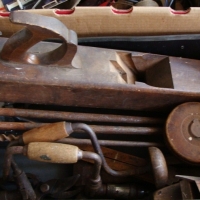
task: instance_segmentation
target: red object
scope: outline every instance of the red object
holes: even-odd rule
[[[72,14],[75,10],[76,9],[64,10],[57,9],[53,11],[56,13],[54,14],[63,15],[68,15]]]
[[[190,8],[186,10],[173,10],[171,7],[170,9],[171,13],[178,15],[181,14],[186,14],[190,12]]]
[[[132,12],[133,8],[133,5],[131,8],[127,9],[117,9],[111,5],[111,7],[112,11],[116,14],[127,14]]]
[[[0,16],[3,17],[9,17],[10,13],[11,12],[1,11],[0,12]]]

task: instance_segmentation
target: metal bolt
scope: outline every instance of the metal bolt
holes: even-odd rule
[[[41,192],[43,192],[44,193],[49,191],[50,187],[48,184],[42,184],[40,187]]]
[[[190,130],[192,135],[198,138],[200,137],[200,123],[199,119],[194,119],[192,122],[191,127],[190,125]]]

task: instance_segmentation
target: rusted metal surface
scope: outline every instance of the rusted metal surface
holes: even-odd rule
[[[131,86],[116,84],[115,85],[105,84],[98,85],[86,83],[78,83],[74,81],[67,85],[62,83],[56,83],[61,81],[57,81],[54,85],[50,80],[49,83],[40,82],[40,80],[34,83],[28,78],[29,81],[26,80],[26,84],[23,84],[24,80],[20,81],[9,81],[9,77],[5,82],[4,78],[0,73],[1,86],[0,90],[2,95],[0,97],[0,101],[12,102],[25,103],[30,103],[62,105],[72,106],[89,107],[107,108],[120,109],[143,110],[166,110],[172,108],[181,103],[192,101],[200,101],[200,95],[195,92],[171,90],[169,89],[153,88],[149,89],[145,88],[141,88],[136,86]],[[14,72],[15,70],[12,72],[8,72],[8,70],[0,66],[0,71],[2,71],[6,74],[15,74],[19,79],[20,74]],[[45,79],[47,76],[51,80],[54,78],[46,74],[45,75]],[[35,74],[40,74],[41,77],[42,75],[39,71]],[[96,101],[96,99],[101,99],[101,101]],[[27,98],[27,96],[31,96],[31,98]],[[15,66],[20,69],[20,66]],[[35,91],[39,91],[36,94]],[[57,98],[58,96],[63,98]]]
[[[107,163],[104,156],[101,148],[96,135],[94,132],[88,125],[80,123],[74,123],[73,125],[72,123],[72,128],[74,131],[77,130],[83,130],[90,136],[91,142],[93,146],[96,153],[101,157],[102,161],[102,165],[105,171],[113,176],[121,176],[121,177],[125,176],[129,176],[137,174],[143,174],[149,170],[149,166],[140,167],[136,167],[131,170],[121,171],[116,171],[110,168]]]
[[[39,185],[40,186],[36,185],[35,190],[37,196],[37,200],[49,198],[58,199],[66,199],[71,198],[81,192],[81,188],[73,188],[80,176],[79,174],[66,178],[60,179],[52,179],[45,182],[40,182]]]
[[[137,147],[154,147],[160,147],[164,146],[163,144],[154,142],[149,142],[131,141],[125,141],[107,140],[98,140],[99,144],[106,147],[106,146],[113,147],[128,147],[132,148]],[[62,139],[57,141],[57,142],[69,144],[78,145],[91,145],[92,143],[89,139],[85,139],[71,138],[66,138]]]
[[[193,193],[193,190],[191,184],[188,180],[183,180],[179,182],[181,183],[180,184],[182,196],[182,200],[195,199],[195,197]]]
[[[143,199],[148,193],[148,189],[144,187],[136,185],[116,184],[105,184],[95,193],[94,197],[99,198],[106,198],[129,199]]]
[[[198,131],[200,116],[200,103],[196,102],[191,102],[183,104],[182,104],[177,107],[172,111],[167,120],[166,125],[166,135],[167,141],[169,145],[173,150],[176,154],[177,154],[183,159],[190,162],[198,164],[200,163],[200,151],[199,147],[200,143],[198,135]]]
[[[73,174],[81,174],[79,181],[77,182],[77,186],[83,186],[87,184],[90,177],[92,173],[92,167],[93,169],[92,163],[89,162],[89,159],[87,162],[83,161],[78,162],[73,168]],[[114,183],[118,184],[123,183],[129,183],[134,180],[132,176],[126,177],[114,177],[110,175],[103,170],[101,170],[101,177],[104,184],[109,183]],[[118,168],[117,170],[123,170],[119,168]]]
[[[0,130],[18,130],[25,131],[38,127],[39,127],[47,124],[43,123],[39,123],[25,122],[0,122]]]
[[[193,181],[195,182],[198,188],[198,189],[200,193],[200,177],[190,176],[181,175],[177,175],[175,176],[186,180]]]
[[[161,118],[151,117],[135,116],[117,115],[107,114],[87,113],[66,112],[58,111],[35,110],[27,109],[7,108],[0,108],[0,116],[21,117],[27,118],[56,120],[63,121],[61,120],[68,121],[76,121],[83,122],[81,121],[88,122],[101,122],[114,123],[135,124],[153,124],[157,125],[164,124],[165,120]]]
[[[81,69],[72,69],[69,71],[62,69],[58,70],[53,67],[49,68],[36,65],[32,66],[24,64],[14,64],[2,61],[0,67],[1,92],[0,101],[9,102],[34,103],[75,106],[122,109],[141,110],[165,110],[173,108],[177,105],[189,101],[200,101],[200,96],[197,92],[199,87],[198,81],[200,76],[198,72],[199,63],[200,61],[181,58],[169,58],[174,87],[174,89],[151,87],[141,81],[137,82],[134,84],[119,83],[118,78],[119,74],[110,71],[109,64],[110,60],[115,60],[116,50],[101,49],[89,47],[79,47],[76,55],[83,65]],[[193,77],[194,81],[189,84],[185,83],[188,77]],[[46,49],[45,45],[53,46],[56,44],[44,44],[42,48]],[[132,51],[132,55],[142,55],[140,54]],[[157,56],[149,54],[152,59]],[[183,71],[180,77],[179,71]],[[31,98],[27,98],[27,96],[31,96]],[[99,98],[99,102],[95,100]],[[91,61],[91,56],[88,55],[93,55]]]
[[[7,178],[9,174],[11,166],[12,160],[13,153],[14,154],[23,154],[23,150],[24,150],[22,146],[10,146],[12,147],[8,147],[6,151],[4,159],[3,174],[4,178]]]
[[[125,141],[107,140],[98,140],[100,145],[104,146],[117,147],[128,147],[132,148],[137,147],[152,147],[154,146],[159,147],[163,147],[164,145],[160,143],[152,142],[134,141]],[[89,139],[85,139],[71,138],[70,136],[70,138],[58,140],[57,142],[69,144],[78,145],[90,145],[92,144],[90,140]],[[16,136],[12,134],[7,135],[3,134],[0,134],[0,142],[11,141],[15,141],[21,138],[20,136]]]
[[[172,184],[180,180],[173,177],[181,162],[170,163],[169,170],[163,153],[157,147],[166,147],[162,142],[151,142],[147,140],[139,141],[130,141],[130,135],[146,135],[145,140],[149,136],[158,135],[162,136],[163,131],[162,126],[165,122],[165,118],[124,115],[125,114],[101,114],[80,112],[79,107],[90,108],[102,108],[122,110],[145,111],[150,110],[160,112],[164,115],[180,103],[200,100],[199,85],[200,75],[199,71],[200,61],[149,54],[143,54],[136,52],[128,52],[77,46],[76,34],[68,29],[60,22],[54,19],[18,11],[11,14],[11,20],[16,23],[21,23],[28,26],[7,40],[4,38],[0,39],[0,101],[6,102],[68,106],[77,107],[76,112],[68,112],[7,108],[0,108],[0,115],[5,122],[0,122],[0,131],[28,131],[18,138],[15,134],[0,134],[0,140],[14,140],[8,145],[5,155],[3,170],[3,175],[6,181],[9,174],[11,165],[23,199],[30,195],[32,199],[55,198],[70,198],[82,191],[87,197],[118,198],[142,198],[149,188],[137,188],[133,181],[153,183],[161,190],[154,192],[153,199],[181,199],[193,198],[192,185],[186,180],[176,184]],[[191,102],[180,105],[171,112],[166,123],[166,136],[168,144],[182,159],[196,164],[200,164],[199,140],[200,118],[199,114],[200,103]],[[77,179],[68,179],[69,183],[63,180],[51,180],[44,182],[30,183],[25,174],[15,164],[12,157],[13,154],[23,154],[34,160],[56,163],[75,163],[79,160],[89,161],[93,168],[80,175],[87,179],[80,187],[73,187]],[[151,164],[146,158],[130,157],[120,152],[104,149],[100,146],[125,147],[149,147]],[[104,134],[129,135],[126,141],[115,138],[111,140],[97,140],[97,134]],[[62,44],[39,42],[48,38],[58,38],[62,40]],[[81,137],[86,133],[90,139],[68,138],[73,132],[80,133]],[[100,174],[101,166],[104,176],[109,176],[105,183]],[[113,179],[117,177],[120,184],[111,184]],[[83,146],[82,150],[75,146],[66,145],[67,143]],[[95,153],[88,152],[88,146],[93,147]],[[92,124],[91,126],[76,122],[87,122]],[[60,126],[55,126],[49,122],[57,122]],[[114,167],[114,162],[119,162],[120,166]],[[191,177],[199,184],[198,177]],[[19,146],[27,143],[26,147]],[[165,148],[163,152],[169,153]],[[187,81],[191,76],[191,82]],[[170,187],[164,187],[170,183]],[[6,195],[6,191],[1,194]],[[155,190],[155,186],[151,191]]]
[[[12,160],[12,164],[11,164],[13,171],[14,180],[15,179],[17,184],[19,188],[19,190],[22,196],[22,199],[25,200],[27,199],[34,200],[36,199],[36,195],[33,189],[31,184],[26,175],[25,172],[24,172],[20,169],[19,168],[17,164]]]
[[[163,131],[163,129],[158,127],[133,127],[115,126],[110,126],[90,125],[90,126],[96,134],[111,134],[124,135],[122,134],[129,135],[162,135]]]
[[[115,134],[119,135],[123,134],[130,135],[162,135],[164,131],[164,129],[157,127],[134,127],[116,126],[111,126],[103,125],[105,126],[99,125],[90,125],[90,126],[94,131],[97,134]],[[43,126],[49,124],[47,123],[41,123],[23,122],[0,122],[0,130],[17,130],[26,131],[35,128]]]
[[[182,197],[180,185],[181,184],[177,183],[172,185],[171,185],[167,187],[161,188],[163,189],[158,190],[155,192],[154,192],[153,196],[153,200],[159,200],[168,199],[173,200],[182,199]]]
[[[78,194],[82,191],[82,187],[74,187],[81,175],[77,174],[76,175],[65,178],[59,179],[51,179],[47,181],[43,182],[39,182],[33,186],[37,196],[36,200],[44,199],[70,199]]]
[[[76,52],[77,48],[77,36],[75,32],[67,29],[68,28],[57,19],[40,15],[29,14],[25,12],[12,12],[10,15],[10,20],[14,23],[26,25],[26,28],[25,28],[11,36],[9,40],[5,44],[0,54],[0,59],[11,62],[25,63],[37,65],[46,65],[50,66],[53,64],[59,67],[63,67],[72,66],[71,62]],[[42,53],[31,53],[26,51],[39,42],[43,40],[49,38],[58,38],[62,39],[63,43],[56,49],[48,52]]]
[[[164,156],[162,152],[158,148],[154,147],[149,147],[150,158],[151,160],[155,181],[155,184],[158,189],[163,187],[166,186],[168,179],[168,170],[166,161]]]

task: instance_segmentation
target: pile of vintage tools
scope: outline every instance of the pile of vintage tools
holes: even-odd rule
[[[96,198],[127,199],[190,199],[199,198],[199,171],[197,166],[200,162],[199,153],[199,136],[200,118],[199,67],[200,61],[134,52],[128,52],[90,47],[78,46],[76,33],[68,29],[59,21],[53,18],[18,11],[11,14],[11,22],[27,25],[24,29],[9,38],[0,38],[0,84],[0,101],[5,102],[0,110],[0,133],[1,149],[3,151],[0,199],[65,199],[69,198],[80,199]],[[48,178],[40,167],[45,161],[50,168],[56,167],[49,163],[58,163],[59,168],[62,164],[68,168],[73,166],[73,172],[67,177]],[[38,161],[32,166],[33,173],[29,173],[26,168],[20,167],[21,158],[24,164],[32,160]],[[39,180],[35,165],[45,176],[45,180]],[[62,43],[40,42],[43,40],[56,38]],[[14,154],[24,154],[18,156]]]

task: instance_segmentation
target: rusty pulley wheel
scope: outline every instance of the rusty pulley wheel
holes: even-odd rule
[[[191,162],[195,164],[200,164],[200,103],[196,102],[189,102],[180,105],[175,108],[170,114],[167,120],[166,127],[166,133],[167,141],[171,148],[182,158],[187,161]]]

